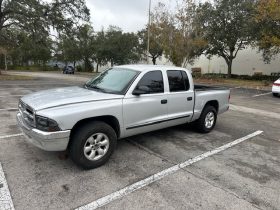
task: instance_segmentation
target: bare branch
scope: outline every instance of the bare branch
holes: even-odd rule
[[[238,51],[242,48],[243,44],[243,41],[241,41],[240,44],[239,44],[237,49],[235,53],[233,58],[236,58]]]

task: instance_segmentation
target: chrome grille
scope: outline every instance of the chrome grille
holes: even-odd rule
[[[31,107],[24,103],[20,100],[19,103],[19,110],[23,118],[25,123],[30,126],[33,127],[35,127],[35,115],[33,109]]]

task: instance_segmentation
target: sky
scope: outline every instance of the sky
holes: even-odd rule
[[[100,31],[103,26],[105,30],[108,26],[112,25],[117,26],[121,28],[126,32],[135,32],[139,30],[143,29],[148,22],[148,14],[149,0],[86,0],[86,3],[91,13],[91,21],[95,31]],[[176,6],[176,0],[162,0],[160,1],[172,7]],[[159,0],[151,0],[152,4],[152,8],[156,6]]]

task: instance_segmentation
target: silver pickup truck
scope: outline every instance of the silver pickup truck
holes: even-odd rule
[[[171,66],[128,65],[112,67],[105,71],[82,86],[60,88],[41,91],[24,96],[19,100],[19,111],[17,115],[17,120],[20,127],[26,135],[29,142],[43,150],[50,151],[61,151],[68,150],[71,158],[78,165],[86,169],[95,168],[104,164],[113,153],[118,139],[177,125],[193,122],[199,131],[205,133],[210,132],[214,127],[217,119],[217,115],[228,110],[229,106],[230,91],[226,89],[194,85],[191,72],[185,69]]]

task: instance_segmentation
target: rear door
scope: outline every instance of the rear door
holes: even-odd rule
[[[167,108],[167,97],[164,93],[164,86],[163,75],[161,70],[157,70],[155,71],[149,71],[143,75],[139,82],[135,81],[138,84],[134,87],[131,87],[132,91],[127,93],[123,100],[123,116],[126,136],[134,135],[138,133],[142,133],[162,128],[165,121],[168,117]],[[133,89],[137,89],[139,87],[144,87],[148,90],[146,93],[139,95],[133,95]]]
[[[170,119],[174,119],[174,124],[182,124],[190,121],[192,117],[193,113],[194,99],[194,92],[190,86],[190,84],[188,76],[186,72],[187,71],[179,70],[168,70],[167,72],[167,76],[169,85],[168,102],[168,114]]]

